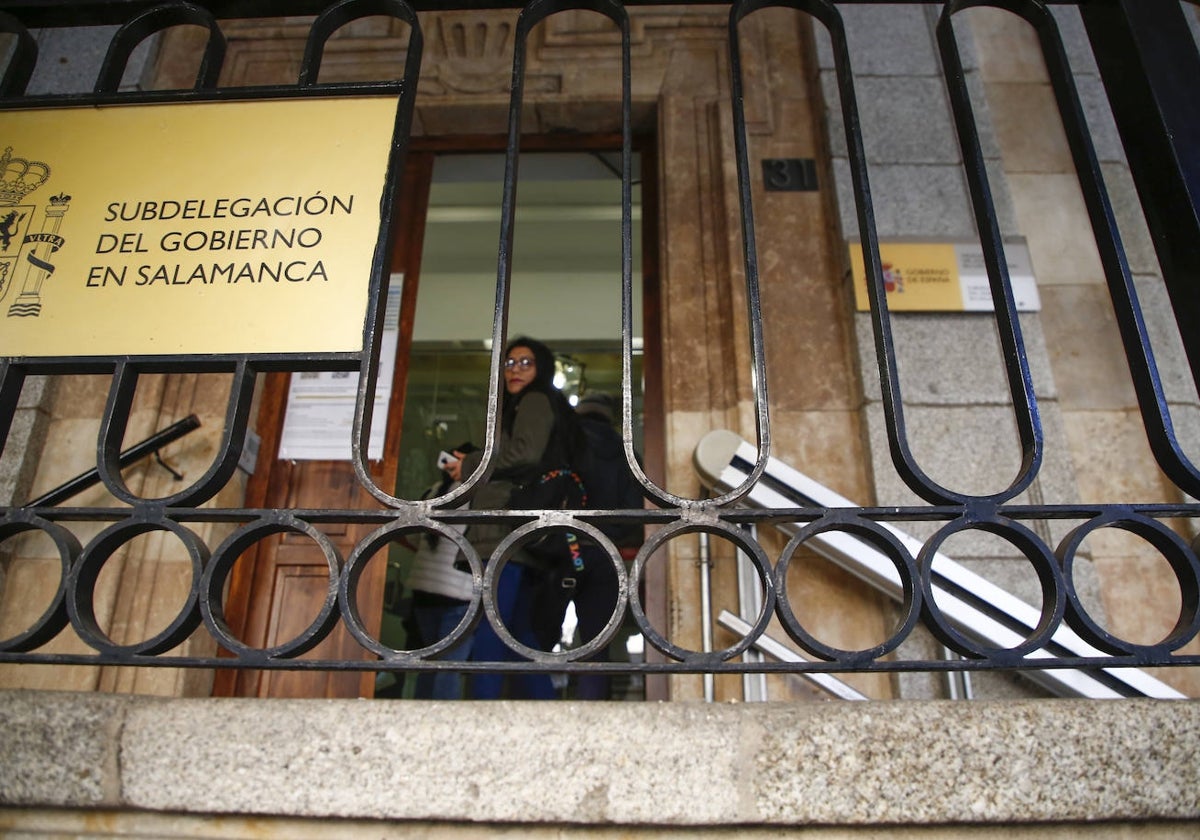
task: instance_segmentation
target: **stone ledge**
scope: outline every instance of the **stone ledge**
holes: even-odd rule
[[[481,822],[644,825],[914,825],[1196,819],[1200,812],[1200,703],[1193,701],[1119,701],[905,702],[770,704],[435,703],[415,701],[176,699],[79,693],[0,691],[0,805],[134,809],[160,812]]]

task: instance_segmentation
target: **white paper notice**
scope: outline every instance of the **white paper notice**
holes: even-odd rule
[[[282,460],[349,460],[359,372],[339,371],[335,372],[297,372],[292,375],[278,457]],[[382,459],[387,410],[390,398],[398,337],[399,308],[403,274],[393,274],[390,282],[381,341],[380,367],[373,409],[368,458],[374,460]]]

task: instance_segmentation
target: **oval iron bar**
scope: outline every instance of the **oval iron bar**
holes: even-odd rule
[[[622,35],[623,89],[622,209],[623,287],[628,287],[629,243],[631,145],[629,68],[630,64],[628,16],[622,6],[609,0],[534,0],[521,11],[515,28],[513,65],[497,260],[497,272],[484,444],[480,467],[457,488],[430,501],[440,507],[453,506],[455,502],[473,493],[475,488],[489,477],[495,460],[501,427],[498,421],[502,378],[501,371],[507,340],[521,129],[521,111],[523,99],[527,39],[534,26],[556,13],[571,10],[594,11],[610,19],[620,28]],[[626,372],[623,377],[623,425],[629,426],[629,328],[623,329]],[[632,460],[628,442],[626,458]]]
[[[981,144],[952,21],[953,14],[960,9],[974,4],[974,0],[950,2],[944,8],[936,28],[936,35],[973,209],[991,292],[994,314],[1021,452],[1020,467],[1009,488],[980,498],[998,503],[1011,499],[1027,488],[1037,477],[1043,459],[1044,439],[1037,402],[1019,321]],[[973,497],[964,495],[959,497],[963,501]]]
[[[208,10],[192,3],[167,3],[147,10],[131,19],[117,31],[113,37],[100,69],[94,90],[95,94],[110,94],[118,91],[129,60],[135,50],[147,37],[173,26],[193,25],[208,29],[209,37],[198,70],[194,90],[210,90],[216,88],[226,50],[226,40],[216,20]]]
[[[359,17],[386,14],[408,23],[410,28],[406,57],[389,152],[388,166],[380,196],[380,220],[371,269],[371,290],[364,327],[363,350],[351,435],[351,460],[360,485],[387,506],[398,507],[411,504],[378,487],[369,468],[369,447],[386,309],[387,281],[394,241],[396,196],[404,172],[423,48],[423,37],[419,22],[411,7],[399,0],[348,0],[331,8],[328,20],[323,19],[315,25],[319,31],[310,37],[301,78],[301,85],[315,85],[324,41],[339,26]]]
[[[959,495],[945,492],[920,471],[909,451],[890,314],[886,298],[873,201],[871,196],[864,144],[845,29],[841,15],[831,3],[820,0],[801,0],[799,8],[810,13],[824,24],[830,37],[847,148],[847,153],[858,224],[876,353],[886,430],[893,462],[902,478],[920,497],[933,504],[955,504],[963,499]]]
[[[412,81],[414,87],[418,75],[423,41],[415,12],[400,0],[342,0],[320,14],[310,28],[299,76],[299,84],[305,88],[318,84],[319,72],[327,40],[346,24],[368,16],[389,16],[405,22],[410,26],[410,38],[403,79]]]
[[[734,121],[734,139],[737,161],[739,199],[742,212],[742,235],[747,303],[747,313],[752,369],[752,382],[759,460],[744,482],[712,499],[700,500],[686,499],[655,486],[634,463],[634,473],[649,493],[661,501],[682,508],[715,507],[734,502],[744,496],[763,473],[770,451],[769,403],[768,398],[757,256],[753,220],[749,170],[746,147],[746,129],[742,100],[742,85],[737,37],[737,23],[757,5],[738,3],[730,10],[729,25],[730,74]],[[629,425],[625,431],[627,450],[631,450],[630,438],[632,429]]]
[[[1182,450],[1174,430],[1171,414],[1112,206],[1063,43],[1054,17],[1042,3],[1026,0],[1019,2],[981,4],[1004,8],[1028,21],[1037,35],[1094,235],[1143,422],[1151,449],[1160,468],[1179,488],[1193,497],[1200,496],[1200,471]]]
[[[257,371],[245,360],[235,363],[218,455],[203,476],[181,491],[153,501],[164,506],[184,506],[201,504],[216,495],[234,474],[246,437]],[[136,506],[147,501],[130,490],[121,474],[121,449],[135,394],[140,371],[137,365],[126,360],[117,364],[112,374],[112,381],[100,428],[97,452],[97,469],[102,483],[117,499]]]

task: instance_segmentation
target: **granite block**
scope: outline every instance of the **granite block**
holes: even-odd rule
[[[987,313],[904,313],[892,313],[891,322],[895,354],[903,399],[909,404],[934,405],[992,405],[1010,400],[1010,391],[993,316]],[[1055,381],[1049,366],[1040,319],[1033,313],[1026,313],[1020,319],[1023,343],[1036,394],[1041,398],[1053,398],[1056,393]],[[859,348],[860,372],[866,399],[882,400],[875,350],[875,342],[869,316],[863,313],[856,316],[856,338]]]
[[[101,772],[106,783],[83,805],[158,813],[362,819],[611,826],[923,826],[1198,818],[1200,814],[1200,770],[1193,758],[1200,743],[1200,706],[1193,702],[1055,700],[717,704],[459,703],[341,700],[163,699],[49,692],[4,692],[0,720],[10,759],[0,769],[0,801],[7,805],[65,805],[65,793]],[[97,749],[85,754],[66,734],[74,734]]]
[[[119,27],[113,26],[69,27],[37,30],[34,34],[38,44],[38,60],[26,91],[30,95],[77,93],[90,93],[93,89],[110,42]]]
[[[838,8],[844,23],[852,68],[856,74],[877,76],[898,75],[935,75],[940,71],[930,25],[924,9],[920,5],[902,6],[843,5]],[[823,25],[818,23],[813,26],[816,36],[819,68],[830,69],[835,65],[828,33]]]
[[[6,691],[0,707],[0,742],[4,758],[0,763],[0,803],[7,805],[41,805],[83,807],[116,802],[120,794],[120,722],[129,698],[110,695],[83,693],[75,694],[20,691]]]

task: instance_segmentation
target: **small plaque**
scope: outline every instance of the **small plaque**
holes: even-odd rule
[[[816,191],[818,187],[816,165],[814,159],[763,159],[762,164],[764,188],[769,191]]]
[[[976,242],[915,241],[884,241],[879,243],[879,256],[888,308],[892,311],[915,311],[984,312],[993,310],[992,295],[981,246]],[[1023,240],[1011,240],[1003,243],[1009,281],[1017,311],[1040,311],[1040,301],[1028,246]],[[856,304],[858,311],[868,311],[870,307],[864,256],[860,242],[849,242],[849,249]]]

